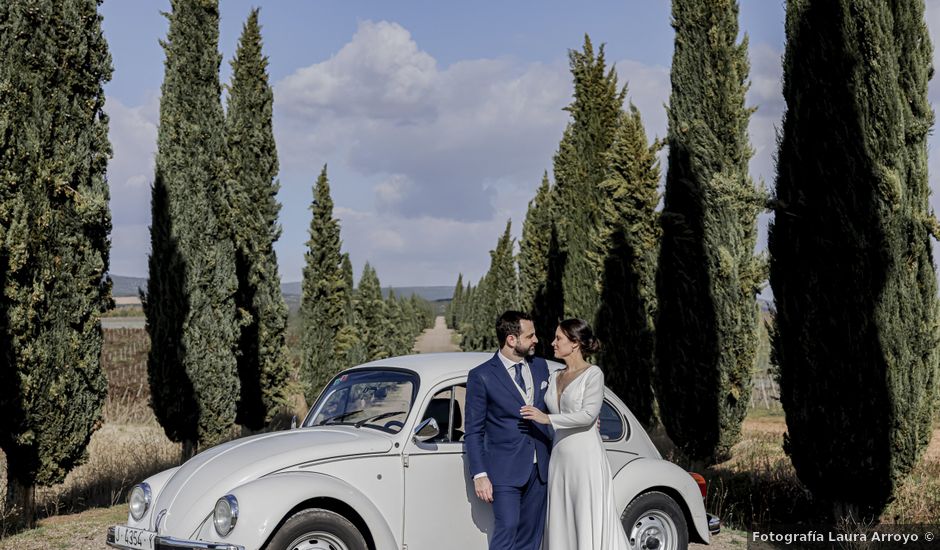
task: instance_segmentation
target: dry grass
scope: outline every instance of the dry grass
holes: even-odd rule
[[[781,412],[765,412],[749,415],[744,424],[741,442],[734,447],[732,459],[707,470],[705,474],[709,482],[708,510],[721,516],[724,523],[743,530],[755,525],[807,523],[818,522],[821,516],[810,494],[800,482],[792,465],[782,448],[783,434],[787,429]],[[940,524],[940,428],[938,428],[925,455],[899,490],[894,501],[888,506],[879,519],[881,523],[922,524]]]
[[[149,424],[155,422],[153,413],[149,406],[150,395],[146,364],[150,346],[148,333],[143,329],[120,328],[105,330],[102,354],[102,365],[108,379],[109,389],[109,396],[105,404],[103,415],[105,423],[128,424]]]
[[[105,540],[108,526],[124,522],[127,518],[127,508],[124,504],[107,508],[97,508],[73,515],[49,517],[39,521],[38,527],[0,540],[0,550],[108,550]]]
[[[92,507],[111,506],[125,501],[129,488],[152,474],[177,465],[180,457],[180,447],[167,439],[161,427],[155,423],[148,425],[132,425],[106,424],[93,436],[89,449],[89,461],[71,472],[63,484],[37,490],[37,501],[40,516],[45,517],[85,510]]]
[[[708,510],[719,515],[724,523],[741,528],[748,528],[752,525],[767,523],[795,523],[805,511],[811,500],[810,495],[799,482],[791,464],[782,449],[782,435],[785,430],[782,416],[762,416],[745,421],[741,442],[734,447],[731,460],[709,469],[705,473],[709,483]]]
[[[105,329],[102,365],[109,382],[109,396],[104,406],[103,416],[104,424],[93,436],[89,445],[87,461],[69,474],[63,483],[50,487],[38,488],[36,492],[37,516],[41,518],[73,513],[104,506],[112,506],[124,502],[129,488],[142,479],[179,463],[180,447],[167,439],[149,407],[149,388],[146,371],[146,360],[149,349],[149,338],[143,329]],[[5,491],[5,458],[0,451],[0,492]],[[0,510],[0,535],[7,531],[9,511]]]

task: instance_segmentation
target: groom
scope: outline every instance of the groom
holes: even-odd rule
[[[497,321],[496,330],[500,348],[492,359],[470,371],[467,383],[465,432],[465,445],[476,494],[481,500],[492,503],[495,523],[489,546],[490,550],[538,550],[541,544],[545,520],[546,488],[551,438],[547,427],[522,419],[520,412],[521,407],[528,404],[545,411],[544,394],[549,375],[545,359],[532,357],[537,341],[533,321],[527,313],[507,310]]]

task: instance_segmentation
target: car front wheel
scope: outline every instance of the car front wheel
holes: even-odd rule
[[[628,505],[621,517],[631,550],[686,550],[689,540],[687,523],[683,512],[672,498],[662,492],[650,491],[639,496]]]
[[[351,522],[341,515],[328,510],[320,509],[307,509],[299,512],[290,517],[272,538],[265,550],[367,550],[367,545],[361,533]]]

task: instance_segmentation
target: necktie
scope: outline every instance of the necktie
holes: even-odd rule
[[[522,374],[522,369],[523,363],[518,363],[514,365],[515,372],[514,379],[516,383],[521,389],[523,393],[526,393],[527,391],[524,380]]]

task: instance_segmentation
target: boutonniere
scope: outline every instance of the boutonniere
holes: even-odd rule
[[[546,381],[542,381],[541,384],[540,389],[544,390],[547,388],[548,384],[548,382]]]

